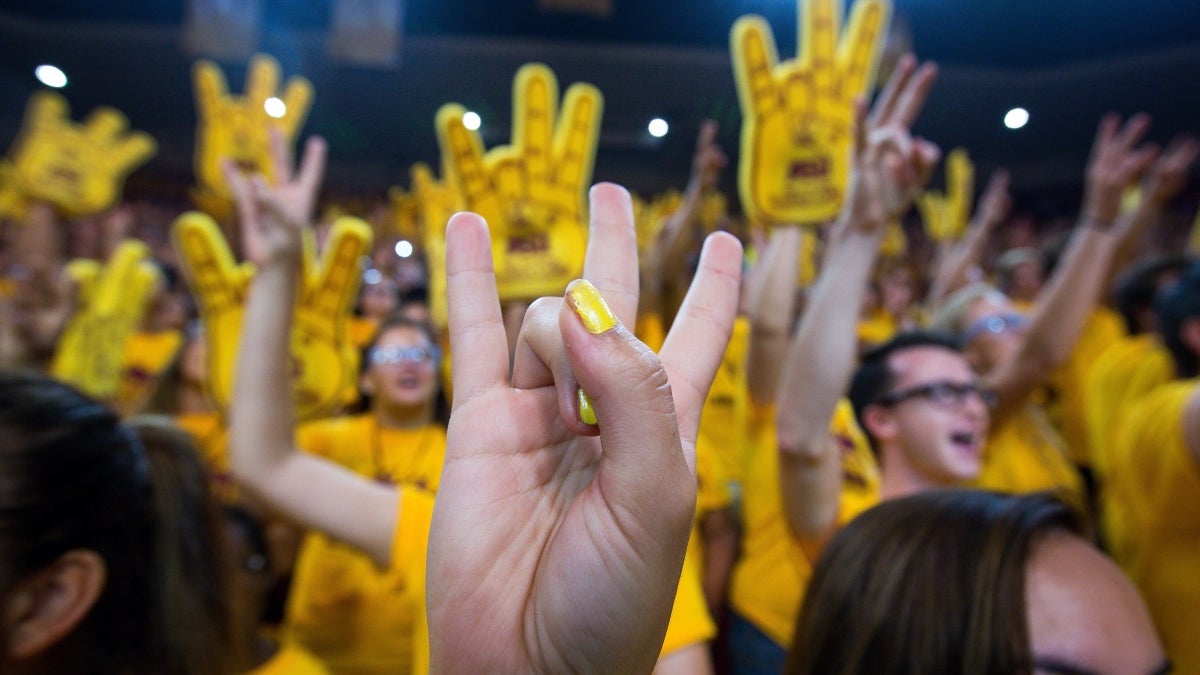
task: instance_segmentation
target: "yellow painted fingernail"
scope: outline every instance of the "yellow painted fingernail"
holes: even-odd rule
[[[571,282],[567,288],[567,296],[572,307],[579,317],[588,331],[593,334],[600,334],[617,326],[618,322],[616,317],[612,312],[597,289],[589,281],[582,279],[578,279]]]
[[[597,424],[597,420],[593,406],[589,396],[585,393],[583,388],[577,389],[579,409],[579,417],[582,422],[586,424],[593,425]]]

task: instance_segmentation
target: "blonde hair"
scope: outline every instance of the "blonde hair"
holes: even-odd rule
[[[962,288],[950,295],[936,307],[930,319],[929,325],[930,329],[947,333],[958,336],[966,329],[966,319],[968,310],[976,301],[992,295],[1002,295],[997,288],[986,282],[977,282]]]

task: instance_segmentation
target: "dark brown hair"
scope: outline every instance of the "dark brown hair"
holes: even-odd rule
[[[927,673],[976,675],[1021,673],[1029,670],[1030,660],[1025,601],[1025,566],[1035,544],[1051,531],[1083,532],[1081,518],[1066,505],[1051,495],[1009,496],[974,490],[937,490],[885,502],[856,518],[833,538],[817,563],[801,610],[787,671],[793,675],[823,675]]]

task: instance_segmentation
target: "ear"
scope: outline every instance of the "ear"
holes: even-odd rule
[[[890,442],[897,438],[899,431],[894,417],[888,409],[879,405],[869,405],[863,411],[863,426],[866,433],[875,440],[877,446],[881,446]]]
[[[104,561],[96,552],[89,550],[73,550],[64,554],[48,566],[17,585],[3,609],[7,639],[4,647],[12,659],[25,659],[42,652],[65,639],[83,620],[102,594],[106,580],[106,567]]]
[[[1192,354],[1200,355],[1200,316],[1193,316],[1184,320],[1181,324],[1179,330],[1179,337],[1182,342]]]

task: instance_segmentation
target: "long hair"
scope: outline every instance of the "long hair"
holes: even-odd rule
[[[787,672],[793,675],[880,675],[918,673],[1001,675],[1028,672],[1030,660],[1025,601],[1025,566],[1035,544],[1051,531],[1082,532],[1082,519],[1064,503],[1045,493],[1018,497],[973,490],[938,490],[886,502],[857,517],[834,537],[816,565],[799,617]]]

